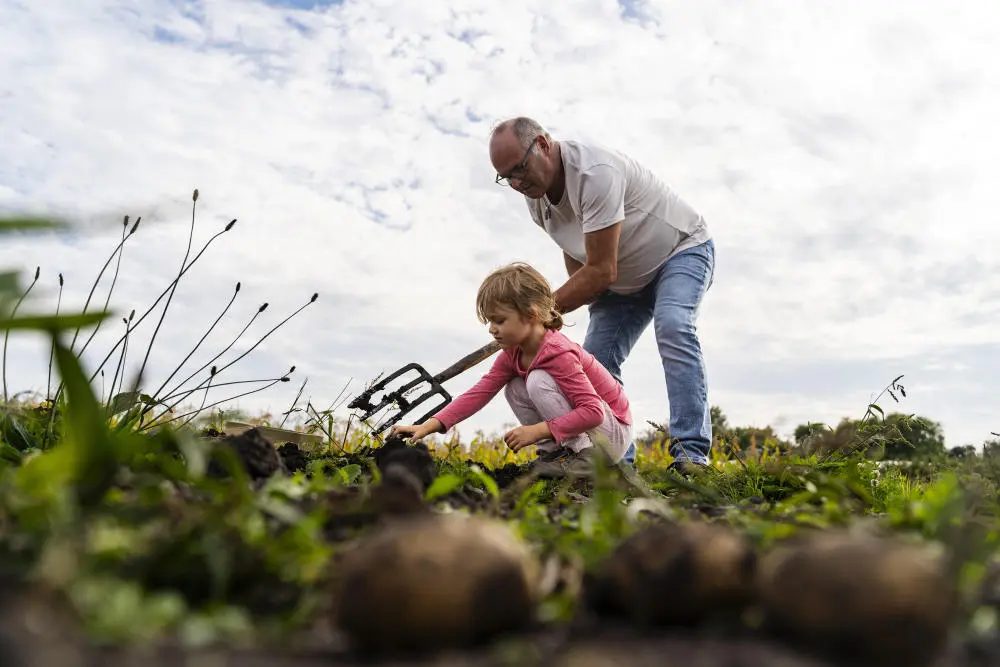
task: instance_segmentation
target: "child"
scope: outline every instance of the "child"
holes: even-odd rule
[[[549,284],[537,270],[525,263],[514,263],[493,272],[482,282],[477,297],[477,313],[502,348],[491,368],[476,384],[421,425],[395,425],[390,433],[418,440],[431,433],[444,432],[481,409],[503,388],[506,399],[521,425],[504,434],[504,441],[514,452],[534,444],[539,455],[535,468],[541,476],[558,476],[567,473],[588,475],[596,441],[613,464],[621,460],[632,438],[632,420],[629,403],[621,386],[593,356],[559,331],[563,324]]]

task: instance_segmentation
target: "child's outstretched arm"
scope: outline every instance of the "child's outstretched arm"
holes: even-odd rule
[[[447,406],[433,416],[442,424],[442,433],[481,410],[497,393],[513,379],[516,373],[510,357],[505,351],[501,351],[488,372],[481,377],[477,383],[457,397]]]
[[[514,370],[507,355],[501,352],[487,373],[474,385],[456,398],[446,407],[419,425],[395,425],[389,433],[408,434],[411,439],[417,440],[433,433],[444,433],[453,426],[479,411],[514,377]]]

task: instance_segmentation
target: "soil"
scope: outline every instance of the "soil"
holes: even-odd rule
[[[228,448],[236,457],[252,480],[258,482],[267,478],[278,472],[288,473],[287,467],[273,444],[256,429],[250,429],[238,435],[224,435],[214,438],[214,442],[218,448]],[[228,473],[217,457],[213,457],[208,466],[208,475],[216,477],[225,477]]]
[[[0,663],[6,667],[30,667],[53,665],[80,667],[163,667],[179,665],[209,665],[217,667],[623,667],[876,667],[855,658],[835,659],[761,637],[714,637],[709,634],[670,632],[643,635],[612,627],[579,629],[571,634],[564,629],[549,629],[518,640],[503,640],[479,649],[445,651],[437,654],[375,660],[352,656],[334,641],[328,646],[301,649],[247,648],[184,649],[176,645],[142,649],[113,649],[84,644],[56,624],[29,623],[28,613],[16,618],[7,611],[0,634]],[[1000,647],[995,640],[991,644],[954,643],[942,654],[922,667],[983,667],[1000,664]]]
[[[297,444],[292,442],[272,443],[262,436],[258,430],[252,429],[235,436],[227,436],[212,427],[201,432],[202,437],[219,444],[227,445],[232,449],[251,478],[257,483],[280,471],[289,474],[305,470],[309,459]],[[325,467],[329,470],[353,464],[366,468],[369,460],[373,460],[382,475],[393,462],[404,467],[420,481],[424,490],[431,485],[438,473],[433,456],[422,442],[410,446],[402,438],[389,436],[380,447],[362,448],[354,452],[328,457]],[[529,466],[509,463],[495,470],[485,470],[495,481],[499,489],[505,489],[527,472]],[[221,476],[226,472],[216,460],[210,464],[210,474]],[[479,495],[474,493],[466,498],[472,506],[479,503]],[[450,500],[459,500],[463,494],[458,491]],[[464,463],[473,464],[474,460],[468,459]]]
[[[350,654],[338,633],[322,628],[309,632],[308,648],[292,649],[263,648],[247,649],[184,650],[174,646],[143,650],[110,650],[88,645],[77,635],[72,622],[36,593],[19,593],[6,584],[0,590],[0,665],[12,667],[43,665],[130,667],[157,667],[169,665],[198,665],[256,667],[382,666],[417,667],[494,667],[548,665],[555,667],[596,667],[682,665],[692,667],[736,667],[764,665],[784,667],[866,667],[855,655],[838,659],[816,654],[813,649],[746,633],[716,634],[705,630],[684,632],[663,630],[642,635],[605,620],[598,622],[584,614],[570,627],[540,627],[531,634],[482,648],[407,659],[366,660]],[[372,460],[382,475],[382,483],[364,493],[354,487],[334,492],[319,500],[333,510],[324,532],[333,540],[349,539],[359,529],[394,516],[429,511],[421,497],[437,475],[432,456],[422,445],[410,446],[399,440],[388,438],[382,447],[329,459],[331,468],[354,463],[365,469]],[[254,429],[239,436],[203,435],[231,448],[256,485],[279,471],[292,472],[305,469],[306,456],[294,443],[283,443],[276,449]],[[1000,639],[977,642],[953,642],[942,656],[919,667],[977,667],[1000,664]],[[474,507],[492,501],[484,490],[466,485],[443,499],[450,503]],[[501,489],[510,487],[522,476],[526,467],[509,464],[489,473]],[[279,591],[278,583],[270,593],[243,580],[247,597],[273,598]],[[266,599],[250,606],[284,608],[291,600]],[[171,579],[169,570],[170,554],[159,554],[164,560],[163,577]],[[226,474],[221,467],[213,469],[214,474]]]
[[[296,443],[287,442],[277,448],[278,453],[282,460],[287,470],[292,473],[306,470],[308,461],[306,453],[302,451]]]

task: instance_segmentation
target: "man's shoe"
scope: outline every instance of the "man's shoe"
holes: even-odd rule
[[[708,468],[708,464],[704,462],[675,459],[666,469],[680,475],[687,476],[696,475],[704,471]]]

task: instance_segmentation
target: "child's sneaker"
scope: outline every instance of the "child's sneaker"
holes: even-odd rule
[[[557,478],[567,476],[591,476],[594,471],[593,452],[596,447],[589,447],[579,452],[575,452],[563,446],[549,452],[541,453],[531,467],[531,472],[542,478]]]

